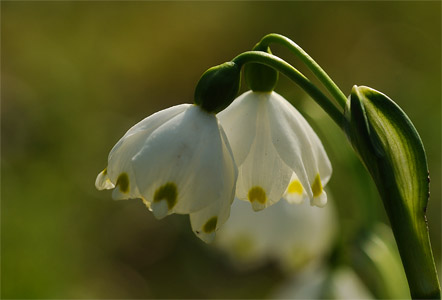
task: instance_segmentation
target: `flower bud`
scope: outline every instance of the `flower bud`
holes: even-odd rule
[[[227,62],[209,69],[202,75],[195,90],[195,104],[199,105],[201,108],[210,113],[218,113],[230,105],[238,93],[240,85],[240,75],[241,77],[240,68],[233,62]]]

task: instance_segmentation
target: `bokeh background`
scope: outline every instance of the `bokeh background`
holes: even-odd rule
[[[194,88],[201,74],[210,67],[224,62],[251,48],[267,33],[275,32],[283,34],[294,40],[313,56],[345,92],[349,93],[352,85],[367,85],[386,93],[406,111],[420,133],[426,149],[431,177],[431,196],[427,212],[434,253],[439,267],[441,254],[441,2],[396,2],[107,2],[2,2],[1,7],[1,298],[268,298],[292,276],[271,260],[252,269],[237,269],[224,252],[212,245],[206,245],[192,234],[187,216],[172,215],[158,222],[139,200],[111,201],[111,192],[98,192],[94,186],[95,177],[106,165],[108,152],[128,128],[148,115],[173,105],[192,101]],[[322,139],[334,167],[334,174],[328,186],[337,211],[338,243],[339,260],[360,273],[364,283],[375,297],[380,295],[369,278],[364,278],[361,266],[352,254],[359,233],[379,221],[388,224],[374,185],[350,148],[344,135],[305,93],[285,78],[281,78],[276,90],[290,101],[305,115]],[[312,77],[289,52],[275,45],[272,50]]]

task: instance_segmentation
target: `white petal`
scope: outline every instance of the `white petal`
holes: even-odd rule
[[[168,215],[169,213],[168,201],[160,201],[158,202],[151,202],[150,207],[150,209],[154,215],[157,219],[161,219]]]
[[[323,192],[319,195],[313,198],[313,201],[311,203],[312,206],[323,207],[327,204],[327,195],[325,191],[321,191]]]
[[[299,178],[309,197],[313,201],[314,195],[310,187],[313,183],[317,175],[319,174],[323,186],[327,182],[331,175],[331,164],[319,139],[310,126],[300,113],[282,97],[273,92],[271,100],[268,107],[272,133],[273,143],[280,156],[288,166],[292,168]]]
[[[250,200],[254,210],[260,210],[279,201],[286,190],[293,172],[281,159],[278,153],[273,146],[266,106],[268,93],[254,93],[259,96],[254,99],[257,110],[256,134],[255,139],[246,158],[239,168],[237,187],[237,197],[242,200]],[[244,131],[243,135],[248,135]]]
[[[191,104],[181,104],[162,110],[151,115],[147,117],[130,128],[125,134],[117,143],[112,149],[109,155],[109,159],[113,156],[118,149],[124,144],[131,144],[138,141],[138,139],[130,138],[134,135],[141,132],[145,132],[142,136],[146,137],[161,125],[177,115],[187,109]],[[131,148],[137,148],[136,146]]]
[[[277,94],[273,92],[270,101],[268,101],[268,109],[272,135],[272,141],[282,160],[295,172],[310,198],[314,198],[309,187],[310,183],[309,177],[306,169],[303,154],[304,148],[308,147],[308,140],[301,126],[292,126],[292,123],[297,121],[298,115],[293,113],[292,107],[290,104],[285,106],[285,100]],[[289,119],[295,119],[292,121]]]
[[[224,195],[215,201],[210,201],[213,202],[209,206],[198,211],[190,214],[190,220],[192,228],[195,234],[206,243],[210,243],[214,240],[216,232],[227,220],[230,214],[230,208],[234,198],[236,181],[238,171],[234,162],[227,165],[226,175],[229,179],[231,183],[225,191]],[[223,142],[223,147],[224,155],[233,159],[233,154],[228,142],[227,138],[221,126],[220,129],[221,135]],[[231,176],[232,172],[234,176]],[[229,190],[231,194],[228,194]],[[232,161],[228,159],[227,161]]]
[[[164,123],[173,118],[178,114],[190,106],[190,104],[181,104],[158,112],[146,118],[135,125],[130,129],[127,132],[112,149],[109,155],[107,171],[109,179],[116,187],[112,195],[113,198],[117,200],[122,199],[137,198],[141,198],[136,182],[131,163],[132,158],[140,151],[143,145],[152,132]],[[127,177],[128,190],[122,190],[118,182],[120,178],[120,182],[126,181],[126,177]]]
[[[228,196],[224,199],[220,199],[216,202],[203,209],[196,212],[190,214],[190,220],[192,228],[195,234],[206,243],[210,243],[214,240],[216,232],[220,226],[224,224],[229,217],[231,204],[234,196],[234,188],[229,198]]]
[[[115,187],[113,183],[110,180],[107,174],[107,169],[104,169],[103,171],[99,173],[96,179],[95,184],[95,185],[98,190],[111,189]]]
[[[311,148],[313,155],[314,153],[315,161],[316,165],[321,178],[322,184],[324,187],[328,182],[332,173],[332,168],[331,163],[321,142],[319,138],[310,126],[305,119],[301,119],[304,123],[304,127],[308,135],[311,142],[312,148]]]
[[[235,161],[238,166],[242,164],[249,152],[256,135],[257,110],[258,108],[256,101],[258,97],[257,94],[249,91],[243,94],[234,100],[231,105],[217,115],[221,124],[225,131],[229,140],[234,155]]]
[[[153,203],[151,207],[154,213],[160,217],[164,215],[164,205],[160,206],[154,205],[155,202],[167,201],[169,214],[174,212],[184,214],[194,212],[206,207],[222,198],[229,197],[235,183],[235,168],[232,156],[222,139],[218,122],[215,116],[202,111],[198,106],[190,106],[188,109],[162,125],[153,132],[146,141],[142,149],[132,160],[138,186],[141,193],[146,200]]]
[[[294,113],[299,116],[299,123],[304,129],[311,145],[310,151],[312,155],[313,159],[307,162],[314,164],[320,175],[323,186],[327,184],[331,176],[332,172],[332,167],[330,161],[322,144],[322,143],[317,135],[304,117],[292,106],[286,100],[281,97],[285,105],[292,107]],[[294,124],[291,125],[294,126]]]
[[[303,203],[308,196],[305,187],[303,187],[296,173],[293,173],[286,191],[283,196],[289,203],[294,204],[299,204]]]

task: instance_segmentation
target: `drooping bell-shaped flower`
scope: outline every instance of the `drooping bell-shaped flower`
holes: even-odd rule
[[[273,299],[337,299],[341,300],[346,299],[376,299],[370,290],[354,270],[347,266],[343,265],[331,269],[324,265],[312,266],[295,275],[290,278],[273,292],[270,296]]]
[[[237,170],[227,138],[214,113],[210,113],[196,105],[182,104],[158,112],[146,118],[131,128],[112,149],[109,155],[107,168],[99,174],[96,180],[97,190],[114,188],[113,199],[141,198],[157,218],[162,218],[172,213],[189,214],[193,231],[204,241],[209,242],[214,238],[215,232],[228,218],[231,204],[233,200],[237,175]]]
[[[236,195],[239,199],[250,201],[254,210],[260,210],[277,202],[283,197],[293,203],[300,203],[306,198],[310,199],[310,204],[321,207],[326,204],[327,198],[323,188],[329,180],[332,172],[331,164],[321,142],[311,127],[298,111],[286,100],[276,92],[255,92],[249,91],[238,97],[228,108],[221,112],[218,116],[230,142],[238,169],[238,179],[236,189]]]
[[[306,202],[299,205],[293,205],[283,200],[258,213],[250,209],[250,205],[244,201],[236,199],[232,205],[230,217],[224,226],[219,230],[215,244],[228,253],[237,266],[249,268],[258,267],[270,260],[278,262],[282,268],[288,271],[298,271],[312,264],[317,264],[329,253],[333,245],[337,227],[336,213],[333,205],[328,205],[323,208],[312,207]]]

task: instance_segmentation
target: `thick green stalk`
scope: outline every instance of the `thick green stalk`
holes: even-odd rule
[[[261,48],[266,48],[272,43],[276,43],[282,45],[286,47],[301,59],[302,62],[306,64],[306,65],[320,81],[326,88],[339,104],[344,109],[347,99],[345,95],[328,75],[316,62],[316,61],[307,54],[301,47],[291,40],[284,36],[279,34],[267,34],[258,44]]]
[[[322,93],[313,83],[295,68],[280,58],[271,54],[260,51],[249,51],[241,54],[231,60],[241,68],[245,63],[258,63],[266,65],[275,69],[289,78],[299,85],[302,88],[320,105],[335,122],[340,127],[342,127],[344,117],[342,112],[331,102],[329,98]]]

